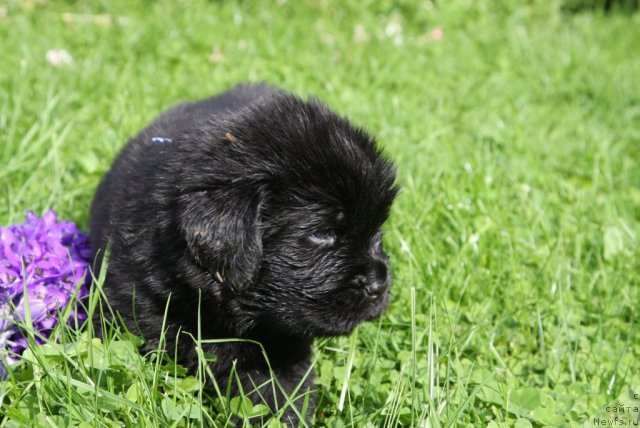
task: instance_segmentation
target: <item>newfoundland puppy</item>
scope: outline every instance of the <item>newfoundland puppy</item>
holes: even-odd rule
[[[210,366],[217,384],[228,387],[231,394],[244,393],[255,402],[265,403],[289,425],[309,420],[315,405],[309,394],[314,379],[311,364],[312,341],[317,337],[348,334],[361,322],[379,317],[386,307],[391,279],[387,256],[383,250],[381,229],[396,195],[394,166],[379,152],[372,137],[315,99],[306,100],[266,85],[242,85],[203,101],[177,105],[159,116],[126,145],[99,186],[91,210],[91,245],[98,261],[109,244],[111,249],[103,293],[131,330],[145,336],[149,349],[158,346],[164,321],[167,348],[192,369],[198,365],[193,337],[208,339],[240,338],[249,340],[210,341],[201,347],[216,358]]]

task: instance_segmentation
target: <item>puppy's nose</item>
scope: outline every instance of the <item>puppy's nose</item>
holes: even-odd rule
[[[369,282],[364,288],[367,295],[372,298],[378,298],[384,294],[388,287],[387,281],[379,281],[375,280],[377,281]]]
[[[379,262],[370,266],[366,275],[358,275],[355,280],[358,285],[362,287],[366,294],[371,298],[378,298],[386,292],[389,286],[390,281],[387,264],[383,262]]]

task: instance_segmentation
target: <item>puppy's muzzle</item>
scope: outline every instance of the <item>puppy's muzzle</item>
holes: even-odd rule
[[[363,274],[356,275],[353,280],[354,285],[362,290],[369,299],[376,300],[383,296],[389,288],[391,282],[387,263],[383,261],[377,261],[372,263]]]

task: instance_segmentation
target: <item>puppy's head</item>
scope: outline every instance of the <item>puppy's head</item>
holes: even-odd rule
[[[379,316],[386,307],[391,279],[388,259],[383,249],[381,227],[387,217],[396,193],[394,167],[378,151],[372,138],[315,100],[306,102],[289,94],[263,98],[239,113],[211,121],[197,139],[199,143],[188,147],[192,156],[189,183],[182,185],[195,189],[185,192],[181,202],[181,225],[189,250],[199,265],[217,279],[215,286],[232,289],[232,306],[236,314],[239,332],[260,329],[312,336],[347,334],[360,322]]]

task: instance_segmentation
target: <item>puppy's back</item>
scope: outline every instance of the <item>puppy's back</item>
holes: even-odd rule
[[[213,116],[222,116],[226,114],[231,114],[264,96],[278,94],[282,92],[265,84],[243,84],[235,87],[226,92],[200,101],[183,103],[173,107],[163,113],[142,132],[163,134],[170,138],[181,134]]]
[[[212,117],[232,114],[263,97],[280,94],[283,92],[266,84],[241,84],[221,94],[195,102],[188,102],[176,105],[165,111],[127,143],[115,160],[110,171],[106,173],[97,190],[92,204],[90,220],[91,242],[93,248],[102,250],[106,247],[114,220],[112,201],[121,200],[130,200],[135,204],[138,196],[146,194],[148,186],[154,179],[159,158],[165,156],[167,149],[162,147],[188,132],[199,127]],[[136,183],[135,190],[137,194],[132,194],[131,183]]]

